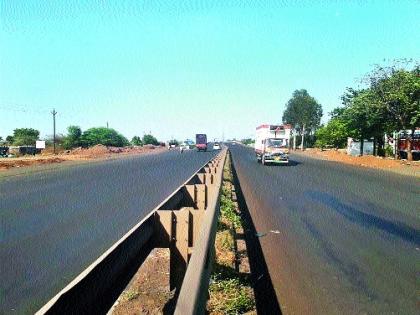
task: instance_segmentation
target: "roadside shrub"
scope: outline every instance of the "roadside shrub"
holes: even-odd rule
[[[64,137],[63,142],[63,146],[66,150],[81,146],[81,142],[82,132],[81,128],[78,126],[69,126],[67,129],[68,133],[66,137]]]
[[[119,147],[128,146],[130,143],[124,136],[120,134],[115,130],[110,128],[101,127],[97,128],[91,128],[82,133],[81,140],[81,146],[88,147],[100,144],[107,146],[114,146]]]
[[[320,148],[324,148],[328,146],[331,146],[335,148],[342,148],[346,146],[347,140],[348,132],[345,124],[338,118],[334,118],[329,121],[327,125],[323,126],[316,131],[315,136],[316,137],[315,146]]]
[[[143,143],[140,137],[138,136],[134,136],[131,141],[132,145],[138,146],[142,146],[143,144]]]
[[[391,145],[386,145],[384,151],[385,151],[385,155],[386,157],[390,157],[394,156],[393,149]]]
[[[13,136],[9,138],[8,136],[6,139],[7,141],[11,140],[13,145],[18,146],[31,145],[35,145],[36,140],[38,140],[40,132],[39,131],[32,128],[19,128],[14,130]]]
[[[153,145],[159,145],[159,142],[153,135],[149,134],[145,134],[143,137],[142,141],[144,145],[150,144]]]

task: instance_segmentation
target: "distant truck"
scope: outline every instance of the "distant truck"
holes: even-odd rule
[[[399,154],[402,159],[406,159],[407,158],[408,140],[408,136],[411,135],[411,146],[411,150],[413,157],[414,160],[418,160],[420,157],[420,129],[417,129],[412,136],[411,131],[407,130],[408,131],[402,131],[399,133],[398,142],[398,148]]]
[[[176,149],[177,145],[178,147],[178,142],[175,140],[171,140],[168,142],[168,146],[167,146],[169,150],[174,149]]]
[[[196,134],[196,147],[198,151],[207,151],[207,138],[206,134]]]
[[[7,157],[9,152],[9,147],[5,146],[0,146],[0,157]]]
[[[255,151],[256,157],[258,162],[260,162],[264,165],[269,163],[288,164],[289,160],[288,154],[289,152],[289,141],[291,133],[291,125],[271,125],[265,124],[257,127],[256,130],[255,147]]]

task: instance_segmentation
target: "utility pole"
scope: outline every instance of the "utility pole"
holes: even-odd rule
[[[109,129],[109,125],[107,120],[106,124],[106,128]]]
[[[56,122],[55,117],[57,113],[54,108],[53,111],[51,113],[53,116],[53,142],[54,150],[54,154],[56,154]]]

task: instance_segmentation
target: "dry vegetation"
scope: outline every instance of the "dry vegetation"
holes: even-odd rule
[[[174,295],[170,290],[169,285],[169,249],[159,248],[155,248],[152,252],[141,266],[129,285],[125,291],[121,295],[113,309],[111,314],[118,315],[153,314],[163,314],[168,312],[165,309],[172,307],[168,303]]]
[[[243,235],[242,222],[237,205],[232,199],[232,176],[230,166],[230,160],[228,155],[223,174],[223,185],[222,190],[220,215],[218,225],[218,230],[216,235],[215,248],[216,253],[215,258],[209,291],[209,300],[207,306],[207,310],[209,314],[217,315],[222,314],[256,314],[254,293],[250,283],[249,265],[248,260],[243,260],[246,250],[241,249],[241,253],[238,253],[238,241],[235,236],[239,234]],[[239,266],[240,263],[248,265],[246,266]],[[242,271],[247,269],[247,273]]]

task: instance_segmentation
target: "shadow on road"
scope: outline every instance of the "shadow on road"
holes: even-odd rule
[[[297,161],[291,160],[290,159],[288,164],[282,164],[270,163],[266,163],[265,167],[284,167],[297,166],[301,164],[302,163]]]
[[[416,245],[420,245],[420,231],[400,222],[395,222],[370,214],[363,212],[349,205],[346,205],[337,198],[330,194],[316,191],[309,191],[305,193],[309,198],[326,205],[349,220],[369,228],[374,228],[378,229],[412,243]]]
[[[248,254],[251,272],[251,282],[253,286],[256,302],[257,314],[282,314],[266,263],[264,257],[255,226],[249,213],[248,208],[242,193],[239,183],[234,165],[232,160],[232,170],[238,203],[245,226],[245,238]]]

